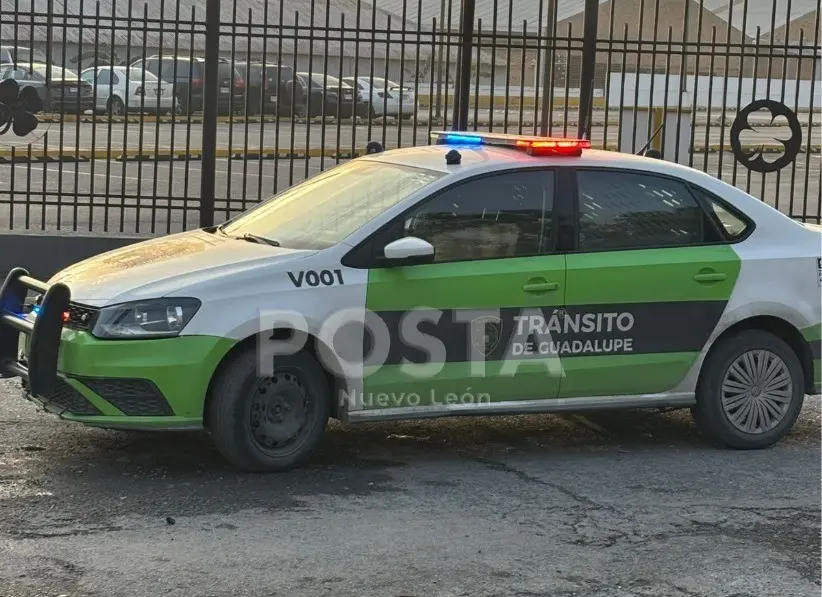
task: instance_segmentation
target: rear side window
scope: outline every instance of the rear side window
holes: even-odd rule
[[[747,234],[751,226],[750,222],[745,219],[731,208],[703,190],[699,189],[694,190],[700,197],[711,212],[715,219],[716,224],[720,227],[724,235],[725,239],[730,241],[742,238]]]
[[[703,209],[685,184],[669,178],[628,172],[582,170],[577,171],[579,251],[589,251],[684,246],[719,240]]]

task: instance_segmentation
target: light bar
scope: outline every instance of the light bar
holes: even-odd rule
[[[553,155],[566,156],[580,156],[583,149],[591,148],[591,140],[581,139],[559,138],[473,132],[453,132],[441,131],[431,133],[431,139],[435,144],[458,145],[482,145],[508,147],[524,150],[528,155],[541,156]]]

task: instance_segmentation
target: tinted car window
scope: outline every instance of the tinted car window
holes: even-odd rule
[[[111,71],[107,70],[103,70],[98,73],[97,79],[97,83],[100,84],[108,85],[113,82],[111,75]]]
[[[470,180],[445,191],[423,205],[405,218],[403,235],[423,238],[435,247],[435,261],[440,262],[513,257],[535,255],[550,249],[552,241],[553,172],[535,171],[505,174]]]
[[[705,213],[685,184],[668,178],[617,171],[586,171],[577,172],[579,199],[579,249],[583,251],[677,246],[701,243],[706,222]]]

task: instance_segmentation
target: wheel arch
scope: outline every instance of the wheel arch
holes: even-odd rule
[[[331,398],[330,413],[332,417],[343,418],[346,414],[340,400],[335,400],[332,398],[350,390],[349,384],[347,380],[327,366],[326,361],[329,357],[336,360],[332,365],[338,372],[342,370],[332,349],[315,335],[309,333],[303,349],[314,357],[325,372],[332,394]],[[203,409],[203,427],[208,428],[209,405],[212,399],[212,389],[215,382],[229,364],[233,358],[247,350],[255,349],[260,337],[259,332],[250,335],[239,341],[225,354],[216,367],[208,384]],[[281,340],[286,340],[291,337],[292,330],[285,328],[276,328],[265,332],[270,339]],[[323,358],[320,358],[320,350],[323,350]]]
[[[788,344],[798,357],[803,371],[804,394],[813,394],[814,382],[814,372],[813,353],[809,345],[798,328],[786,320],[774,315],[758,315],[745,318],[730,325],[719,334],[712,343],[700,367],[700,377],[720,341],[726,338],[745,330],[755,329],[769,332],[780,338]]]

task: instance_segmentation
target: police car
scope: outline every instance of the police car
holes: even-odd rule
[[[656,159],[594,150],[586,140],[443,132],[432,134],[433,145],[371,153],[324,172],[218,226],[146,241],[80,262],[42,283],[18,268],[10,273],[1,291],[0,366],[5,376],[21,376],[26,395],[65,419],[99,427],[131,429],[208,429],[221,453],[238,468],[255,471],[280,471],[306,461],[331,417],[351,422],[461,415],[507,414],[625,408],[690,407],[700,429],[732,448],[763,448],[782,438],[793,426],[806,394],[820,392],[822,236],[820,227],[795,222],[757,199],[702,172]],[[25,298],[38,295],[29,310]]]

